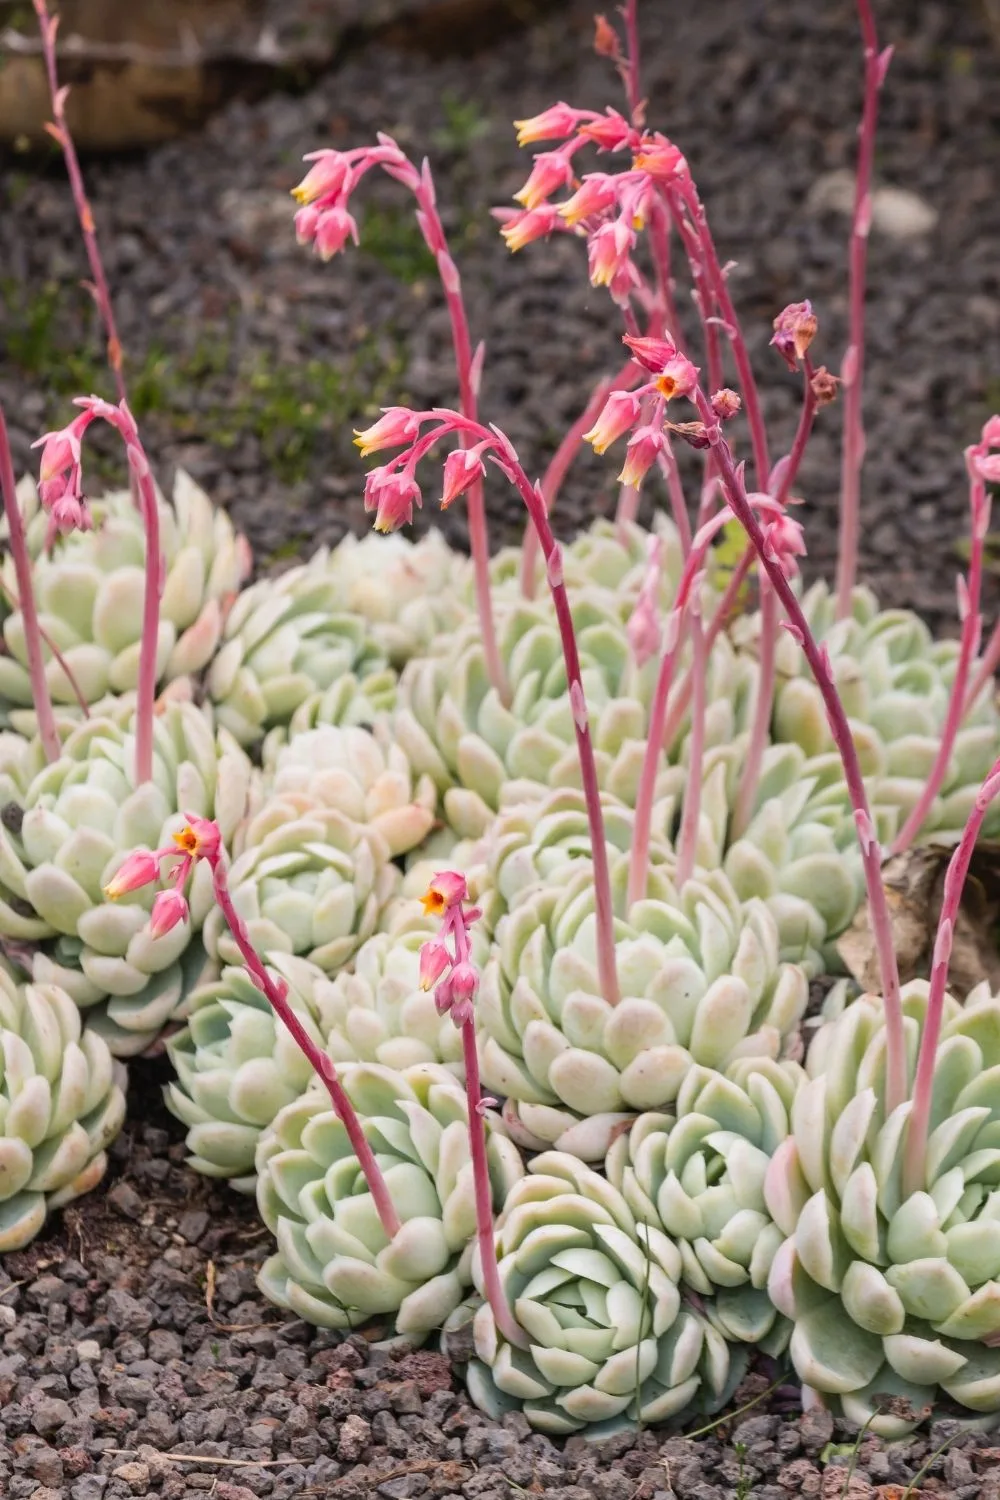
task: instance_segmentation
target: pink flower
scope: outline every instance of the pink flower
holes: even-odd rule
[[[646,474],[657,458],[666,448],[666,437],[661,428],[647,424],[635,429],[628,442],[624,466],[619,476],[619,482],[634,487],[640,486]]]
[[[458,449],[449,454],[444,464],[443,485],[443,492],[440,504],[442,509],[446,508],[472,486],[486,472],[480,455],[490,444],[485,440],[468,449]]]
[[[1000,453],[980,454],[974,454],[971,461],[974,471],[983,482],[990,484],[1000,484]]]
[[[112,878],[103,888],[105,897],[110,900],[120,899],[123,895],[156,881],[159,876],[159,865],[160,855],[151,851],[139,850],[129,855]]]
[[[625,335],[622,341],[630,350],[635,360],[651,373],[659,373],[677,353],[675,345],[669,340],[658,338]]]
[[[352,216],[343,208],[336,206],[322,212],[316,226],[314,240],[317,252],[324,261],[329,259],[341,250],[350,237],[356,246],[359,241],[357,226]]]
[[[444,912],[462,904],[468,897],[468,887],[464,876],[454,871],[446,871],[435,874],[422,900],[425,915],[443,915]]]
[[[799,571],[796,559],[806,554],[806,546],[802,526],[788,514],[784,513],[773,521],[765,530],[765,538],[786,577],[795,577]]]
[[[645,173],[656,181],[669,182],[688,171],[686,161],[679,148],[658,132],[650,136],[644,136],[633,159],[633,169]]]
[[[540,141],[564,139],[573,134],[579,121],[586,117],[587,112],[574,109],[564,102],[559,102],[537,115],[523,120],[513,121],[517,132],[517,142],[520,147]]]
[[[93,519],[86,501],[82,495],[73,494],[67,491],[52,502],[50,509],[50,532],[66,535],[74,531],[87,531],[92,529]]]
[[[623,219],[619,218],[615,221],[601,226],[590,238],[588,245],[588,255],[590,279],[594,286],[609,285],[628,260],[635,243],[635,233]]]
[[[983,426],[981,437],[982,445],[988,448],[1000,448],[1000,415],[992,415]]]
[[[420,420],[409,408],[394,406],[384,409],[382,416],[368,429],[354,431],[354,444],[360,448],[362,458],[386,448],[395,447],[412,442],[420,433]]]
[[[154,938],[159,938],[165,935],[179,923],[188,920],[188,906],[184,897],[178,890],[169,889],[160,892],[154,900],[148,927],[150,935]]]
[[[603,213],[616,205],[618,194],[616,179],[608,174],[594,173],[584,177],[579,187],[573,195],[559,206],[558,213],[569,225],[574,226],[583,219]]]
[[[570,184],[573,174],[572,161],[563,151],[537,154],[527,181],[521,190],[513,197],[529,211],[540,207],[555,191]]]
[[[218,858],[222,844],[220,831],[216,822],[187,812],[185,816],[187,821],[185,827],[172,835],[173,841],[177,848],[186,858],[193,859],[203,858],[213,861]]]
[[[637,136],[628,121],[618,112],[608,108],[606,116],[580,126],[578,133],[594,143],[600,150],[613,151],[623,146]]]
[[[512,216],[502,227],[501,234],[511,252],[516,252],[535,240],[545,237],[562,225],[558,212],[551,204],[543,204],[538,207]]]
[[[412,521],[413,507],[421,505],[421,490],[412,475],[406,472],[390,472],[386,467],[372,472],[384,476],[370,491],[366,482],[364,502],[366,511],[375,510],[374,530],[387,534]]]
[[[699,368],[694,366],[686,357],[678,354],[666,364],[654,382],[657,388],[668,401],[678,397],[689,396],[698,384]]]
[[[341,152],[327,149],[311,153],[302,159],[313,163],[302,182],[292,190],[292,195],[301,205],[310,205],[318,199],[339,195],[350,166]]]
[[[322,211],[314,205],[310,204],[299,209],[294,216],[294,226],[297,241],[299,245],[305,245],[311,243],[315,237],[317,227]]]
[[[435,986],[452,963],[452,958],[445,943],[439,939],[433,939],[423,945],[420,952],[419,967],[419,985],[421,990],[426,992]]]
[[[456,1002],[471,1002],[476,995],[479,985],[479,975],[475,966],[470,962],[466,961],[455,965],[451,975],[452,991]]]
[[[584,441],[591,443],[597,454],[603,454],[611,444],[634,425],[641,411],[641,399],[634,392],[618,391],[610,395],[593,428],[584,435]]]
[[[774,320],[773,326],[775,331],[771,343],[777,350],[791,370],[795,370],[814,339],[818,325],[809,300],[800,303],[788,304]]]

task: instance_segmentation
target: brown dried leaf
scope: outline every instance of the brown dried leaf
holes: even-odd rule
[[[887,859],[882,868],[901,982],[928,976],[942,900],[944,878],[953,849],[948,845],[930,844]],[[976,847],[960,905],[949,969],[949,992],[961,1000],[984,978],[994,991],[1000,988],[1000,842],[982,840]],[[866,991],[880,993],[881,982],[866,903],[860,908],[851,927],[837,940],[837,951],[851,974]]]

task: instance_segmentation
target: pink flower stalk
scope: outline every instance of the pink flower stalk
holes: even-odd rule
[[[689,608],[689,618],[692,647],[692,671],[693,691],[687,784],[685,789],[681,822],[678,839],[676,878],[678,889],[682,889],[695,870],[700,819],[706,712],[707,660],[704,631],[701,617],[700,594],[702,579],[700,574],[693,584]]]
[[[94,420],[104,420],[117,431],[124,444],[131,477],[137,489],[145,533],[145,585],[136,710],[136,785],[153,779],[153,724],[157,671],[157,655],[163,568],[159,529],[159,510],[151,471],[133,416],[124,400],[116,406],[95,396],[74,400],[83,413],[61,431],[49,434],[34,445],[43,445],[40,499],[50,513],[50,524],[57,526],[70,515],[82,515],[85,525],[90,525],[82,491],[82,438]]]
[[[335,1112],[343,1123],[387,1236],[392,1239],[401,1226],[384,1178],[355,1111],[340,1082],[332,1059],[316,1045],[287,1001],[288,983],[272,976],[253,947],[246,925],[232,904],[220,831],[216,822],[186,813],[186,825],[173,836],[173,843],[151,853],[139,851],[129,857],[104,891],[109,900],[156,880],[162,861],[179,860],[166,877],[170,887],[156,897],[150,924],[152,936],[160,936],[188,915],[182,889],[197,859],[206,859],[212,872],[214,894],[253,983],[262,992],[327,1089]]]
[[[296,216],[296,233],[301,242],[312,243],[325,259],[342,250],[349,239],[358,242],[357,227],[348,210],[351,196],[365,174],[378,166],[412,193],[417,203],[417,222],[428,249],[435,258],[447,306],[458,379],[460,410],[472,422],[478,421],[478,396],[484,350],[482,345],[473,352],[459,271],[450,253],[439,212],[429,163],[425,160],[418,170],[389,135],[379,134],[377,146],[311,153],[306,159],[314,163],[292,195],[303,205]],[[510,691],[497,641],[490,587],[488,537],[482,477],[476,474],[468,488],[468,522],[480,631],[489,680],[503,703],[509,702]],[[407,503],[419,503],[419,492],[395,485],[387,492],[380,516],[387,524],[378,529],[391,529],[406,512]]]
[[[465,1065],[468,1130],[476,1201],[477,1235],[484,1289],[498,1329],[511,1344],[525,1349],[529,1343],[509,1305],[500,1280],[494,1236],[492,1190],[487,1159],[485,1111],[495,1100],[483,1098],[477,1048],[474,1003],[480,978],[471,958],[470,927],[482,915],[477,908],[464,909],[464,898],[438,906],[441,883],[445,881],[466,883],[455,871],[437,875],[424,899],[425,909],[442,912],[441,934],[421,949],[421,989],[429,989],[436,974],[435,1002],[440,1013],[449,1014],[462,1035]]]
[[[839,374],[845,390],[842,457],[840,529],[836,586],[837,618],[849,617],[857,567],[860,505],[860,486],[865,447],[862,406],[865,347],[865,306],[867,255],[871,216],[871,183],[877,125],[878,97],[893,53],[891,48],[879,54],[875,19],[871,0],[857,0],[864,52],[864,92],[849,259],[849,342]]]
[[[31,559],[28,552],[23,522],[17,500],[12,457],[4,412],[0,405],[0,490],[8,526],[9,543],[18,585],[19,604],[23,621],[29,675],[40,736],[46,759],[51,762],[59,758],[61,747],[55,721],[42,650],[42,639],[33,588]]]
[[[609,1004],[616,1005],[620,998],[615,959],[614,921],[607,848],[595,757],[575,633],[564,580],[561,550],[552,533],[541,488],[531,484],[510,441],[498,428],[488,429],[458,413],[440,408],[416,414],[421,424],[431,424],[431,430],[398,459],[412,467],[443,437],[453,432],[470,445],[483,444],[483,450],[520,494],[539,538],[561,640],[592,848],[598,970],[602,995]]]
[[[56,38],[60,17],[49,15],[46,0],[33,0],[39,24],[44,62],[53,111],[53,122],[46,127],[62,150],[79,223],[83,235],[92,281],[87,286],[93,296],[105,328],[107,360],[114,377],[119,404],[126,404],[127,392],[124,378],[122,347],[118,336],[110,293],[100,254],[92,211],[87,196],[73,141],[65,118],[65,103],[69,90],[58,83],[56,52]]]
[[[972,666],[980,645],[982,629],[981,592],[985,541],[989,528],[991,506],[979,461],[984,456],[981,444],[966,450],[966,461],[970,484],[969,496],[971,529],[971,543],[968,582],[960,577],[958,594],[961,623],[961,640],[954,678],[951,686],[946,717],[934,762],[917,801],[896,837],[890,852],[894,855],[904,852],[916,837],[946,777],[956,738],[964,715]]]
[[[824,701],[831,731],[842,760],[860,845],[868,895],[871,923],[879,963],[886,1020],[887,1070],[887,1108],[890,1113],[906,1098],[906,1061],[898,971],[887,899],[881,876],[881,855],[853,737],[835,682],[827,650],[819,647],[780,561],[771,548],[749,501],[743,479],[704,393],[699,388],[693,395],[713,451],[728,505],[744,528],[787,617],[791,631],[800,644]]]
[[[627,634],[636,664],[641,669],[661,648],[662,633],[658,613],[658,598],[662,568],[663,541],[661,536],[653,536],[649,539],[647,568],[635,607],[627,626]]]
[[[945,877],[941,910],[934,946],[924,1027],[917,1062],[910,1115],[907,1125],[903,1161],[903,1191],[906,1196],[926,1189],[926,1158],[936,1059],[940,1036],[950,960],[962,893],[983,821],[991,803],[1000,791],[1000,762],[998,758],[982,784],[960,840],[953,853]]]

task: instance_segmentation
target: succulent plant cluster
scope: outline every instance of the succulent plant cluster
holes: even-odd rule
[[[944,993],[960,893],[977,836],[1000,829],[1000,715],[989,679],[1000,658],[1000,631],[979,659],[987,486],[1000,481],[1000,417],[967,454],[973,536],[960,642],[938,642],[919,618],[855,587],[864,216],[868,188],[859,184],[845,399],[845,546],[836,592],[798,579],[804,540],[789,506],[811,425],[840,382],[811,360],[818,325],[809,302],[790,304],[774,321],[776,351],[803,380],[803,410],[792,450],[772,465],[743,335],[687,164],[670,141],[645,127],[635,58],[601,17],[598,43],[629,83],[630,117],[557,105],[520,125],[521,144],[547,143],[502,230],[512,250],[563,226],[586,243],[591,281],[625,310],[627,366],[597,392],[540,481],[529,478],[506,434],[478,418],[481,371],[430,176],[383,134],[375,147],[315,153],[297,197],[296,234],[326,259],[358,236],[349,199],[376,167],[415,196],[420,231],[440,271],[458,367],[458,409],[390,407],[355,437],[364,456],[400,450],[368,471],[362,501],[385,537],[349,538],[280,573],[257,576],[234,524],[181,472],[168,502],[157,491],[114,357],[118,404],[85,396],[73,421],[43,439],[38,482],[15,486],[0,412],[0,485],[6,518],[0,744],[0,1251],[24,1247],[54,1209],[97,1184],[125,1108],[123,1059],[162,1047],[174,1069],[165,1101],[185,1129],[191,1169],[253,1196],[276,1245],[258,1279],[273,1304],[321,1327],[349,1331],[375,1318],[394,1336],[461,1349],[470,1398],[493,1417],[513,1408],[550,1436],[666,1421],[725,1406],[756,1354],[791,1363],[806,1396],[888,1436],[903,1434],[926,1404],[945,1398],[969,1421],[1000,1425],[1000,1000],[981,984],[961,1004]],[[929,982],[899,983],[880,854],[931,837],[954,840]],[[561,546],[548,517],[578,442],[602,451],[626,438],[618,512]],[[724,328],[742,389],[709,389],[674,337],[670,235],[689,256],[712,387]],[[867,898],[882,992],[849,1000],[845,984],[807,1021],[810,981],[838,969],[836,943]],[[471,559],[433,530],[414,543],[397,535],[422,500],[417,468],[444,443],[441,506],[466,501]],[[124,442],[131,485],[90,506],[82,475],[83,438],[100,421]],[[531,523],[523,547],[489,555],[483,483],[495,471],[516,489]],[[868,0],[859,0],[866,33],[866,145],[888,56],[877,52]],[[634,519],[645,476],[663,476],[670,507],[646,529]],[[699,504],[689,509],[674,444],[707,454]],[[751,491],[726,433],[743,406],[758,491]],[[625,170],[578,175],[577,149],[593,146]],[[117,349],[107,287],[94,285],[112,350]],[[54,28],[36,0],[53,77]],[[653,279],[632,253],[648,230]],[[56,140],[68,139],[58,90]]]

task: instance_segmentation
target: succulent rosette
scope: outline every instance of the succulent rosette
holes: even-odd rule
[[[872,802],[883,810],[890,839],[918,801],[938,752],[959,652],[958,641],[935,640],[921,618],[909,610],[881,610],[870,589],[856,588],[851,617],[836,622],[834,597],[824,583],[816,583],[803,595],[802,606],[812,629],[830,653],[836,683],[848,715]],[[978,787],[991,764],[1000,732],[1000,715],[991,694],[983,692],[965,717],[957,736],[944,784],[921,831],[923,835],[957,833],[965,823]],[[822,698],[795,642],[783,632],[777,644],[778,681],[772,723],[774,740],[798,743],[810,758],[834,750]],[[741,620],[733,630],[734,639],[753,651],[759,622],[756,616]],[[994,805],[985,824],[987,836],[1000,830],[1000,808]]]
[[[571,594],[580,588],[597,587],[625,600],[633,601],[638,594],[648,573],[650,539],[655,535],[662,543],[658,596],[664,609],[672,602],[683,571],[684,556],[674,522],[661,515],[656,516],[652,533],[635,522],[598,517],[562,548],[564,579]],[[523,553],[521,548],[502,548],[491,561],[490,570],[495,593],[521,596]],[[539,550],[536,556],[533,578],[535,596],[544,597],[547,588],[544,561]]]
[[[135,747],[133,732],[114,720],[92,718],[78,725],[64,742],[61,758],[37,772],[20,797],[7,803],[0,824],[0,931],[7,938],[45,943],[44,953],[35,961],[34,976],[60,983],[84,1009],[113,997],[96,1018],[112,1047],[123,1055],[143,1048],[169,1019],[204,959],[196,950],[186,977],[181,958],[212,905],[211,877],[207,867],[197,869],[190,891],[190,918],[156,938],[146,929],[155,891],[146,887],[114,902],[105,898],[104,887],[134,849],[162,847],[183,824],[187,812],[216,819],[227,845],[245,814],[252,767],[244,754],[224,731],[215,732],[209,717],[191,704],[172,704],[153,723],[153,779],[135,787],[133,770]]]
[[[865,996],[820,1030],[810,1049],[807,1066],[814,1075],[791,1103],[791,1136],[773,1155],[763,1187],[769,1214],[786,1238],[773,1260],[768,1285],[773,1304],[795,1324],[789,1352],[810,1399],[823,1401],[887,1437],[900,1435],[915,1425],[881,1398],[901,1397],[918,1411],[942,1391],[978,1421],[1000,1421],[1000,1078],[1000,1005],[984,985],[969,995],[963,1007],[948,996],[936,1063],[924,1186],[908,1196],[902,1186],[902,1161],[910,1112],[908,1102],[886,1116],[884,1105],[885,1038],[882,1002]],[[907,1046],[912,1063],[926,1015],[928,985],[914,980],[902,990]]]
[[[129,491],[112,493],[93,503],[94,529],[60,538],[50,556],[42,551],[48,518],[29,479],[17,486],[34,557],[33,581],[40,626],[60,650],[85,700],[92,706],[137,687],[143,616],[145,537],[141,515]],[[157,680],[161,685],[205,669],[222,638],[224,614],[250,570],[250,553],[244,538],[236,533],[228,516],[181,470],[177,470],[171,504],[160,501],[160,538],[165,567],[157,650]],[[0,658],[0,694],[16,711],[10,716],[16,727],[33,730],[32,696],[22,615],[14,610],[3,623],[7,654]],[[43,644],[50,695],[62,714],[76,709],[77,697],[64,669]],[[13,561],[9,554],[2,564],[3,583],[17,592]]]
[[[484,1085],[506,1098],[505,1117],[519,1140],[536,1150],[550,1144],[590,1161],[604,1157],[611,1135],[633,1114],[671,1105],[693,1064],[724,1070],[739,1057],[778,1057],[797,1045],[797,1028],[807,1002],[808,982],[800,966],[780,963],[778,925],[762,901],[741,903],[721,870],[701,874],[675,891],[667,863],[653,863],[647,899],[625,909],[628,856],[610,844],[611,889],[616,903],[616,960],[621,999],[613,1006],[602,995],[596,966],[593,874],[589,857],[565,858],[543,883],[528,891],[498,924],[477,1007]]]
[[[206,674],[206,688],[219,720],[241,744],[251,744],[274,726],[287,725],[296,711],[315,695],[328,695],[345,676],[356,680],[346,701],[326,699],[328,713],[339,708],[339,720],[362,722],[379,706],[378,693],[391,702],[393,678],[385,675],[387,662],[365,620],[346,608],[341,584],[324,548],[308,561],[278,576],[262,578],[241,593],[226,619],[222,642]],[[378,678],[378,692],[374,698],[365,693],[364,682],[370,675]]]
[[[257,1147],[257,1200],[263,1219],[277,1239],[277,1252],[264,1265],[258,1279],[262,1292],[273,1302],[311,1323],[340,1329],[356,1327],[375,1316],[393,1316],[397,1333],[419,1340],[442,1325],[471,1287],[472,1241],[476,1228],[475,1196],[469,1148],[466,1098],[462,1087],[447,1069],[425,1064],[399,1072],[372,1063],[343,1067],[340,1076],[384,1177],[402,1227],[389,1242],[341,1121],[317,1090],[282,1110]],[[487,1111],[487,1156],[495,1208],[500,1208],[524,1170],[521,1158],[496,1116]]]
[[[254,1157],[261,1134],[283,1107],[303,1096],[313,1076],[310,1064],[243,966],[226,967],[219,978],[203,983],[189,996],[186,1025],[166,1041],[167,1051],[177,1076],[163,1088],[166,1105],[187,1127],[188,1164],[203,1175],[228,1179],[235,1190],[253,1193],[256,1183]],[[326,1046],[324,1016],[331,980],[311,962],[287,954],[271,954],[269,964],[288,985],[288,1002],[319,1047]],[[339,1047],[336,1058],[343,1061],[348,1049]]]
[[[728,1075],[693,1066],[682,1084],[672,1114],[646,1113],[612,1143],[605,1162],[608,1179],[619,1189],[639,1222],[655,1225],[669,1236],[681,1254],[683,1284],[706,1300],[705,1314],[729,1341],[760,1344],[772,1354],[786,1345],[791,1326],[780,1318],[766,1291],[771,1263],[784,1238],[767,1211],[763,1186],[771,1157],[790,1132],[790,1110],[796,1091],[806,1077],[796,1062],[744,1058],[731,1065]]]
[[[637,1222],[621,1192],[609,1181],[564,1152],[545,1152],[530,1163],[529,1174],[510,1189],[496,1232],[500,1279],[514,1314],[527,1336],[528,1348],[515,1348],[500,1335],[489,1303],[482,1304],[473,1320],[476,1357],[465,1372],[469,1393],[476,1405],[494,1417],[516,1407],[536,1429],[556,1436],[589,1428],[595,1438],[628,1424],[664,1422],[696,1404],[706,1410],[725,1403],[745,1369],[745,1352],[730,1349],[722,1335],[680,1295],[681,1255],[676,1245],[655,1226]]]
[[[41,1230],[48,1213],[96,1187],[107,1168],[105,1149],[119,1132],[125,1116],[124,1070],[98,1035],[82,1026],[80,1012],[68,995],[56,985],[16,983],[7,967],[0,967],[0,1253],[21,1249]]]
[[[416,541],[397,531],[385,536],[369,534],[361,540],[349,534],[331,551],[329,567],[340,588],[341,607],[369,623],[371,635],[392,665],[398,669],[412,657],[426,650],[442,633],[453,631],[469,617],[473,607],[466,583],[472,570],[469,559],[454,551],[437,528],[433,528]]]
[[[455,632],[441,650],[410,662],[401,676],[394,730],[415,769],[431,776],[441,794],[446,819],[461,835],[475,837],[485,832],[505,797],[509,803],[524,789],[579,786],[580,771],[560,637],[550,599],[501,598],[497,609],[498,643],[511,689],[510,705],[503,704],[490,682],[475,622]],[[593,585],[571,592],[570,598],[601,788],[634,806],[646,748],[649,706],[655,686],[656,661],[638,667],[626,627],[633,601]],[[757,671],[748,656],[739,656],[722,636],[711,652],[707,677],[706,744],[728,744],[746,727]],[[685,761],[688,720],[682,719],[664,758],[675,770]]]

